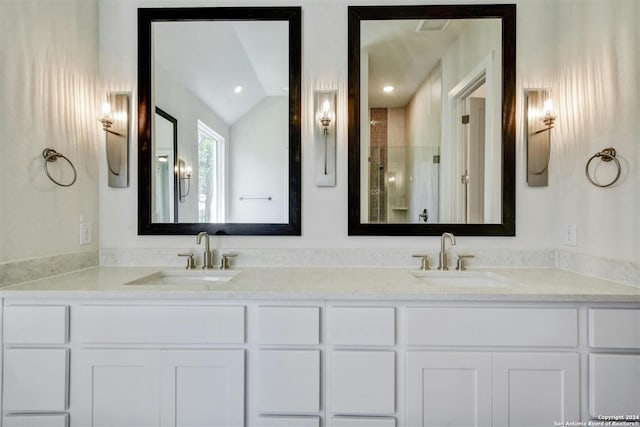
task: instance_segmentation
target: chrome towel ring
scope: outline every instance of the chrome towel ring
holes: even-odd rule
[[[619,161],[616,157],[616,151],[613,147],[609,147],[593,155],[588,161],[585,167],[585,173],[588,180],[593,185],[598,187],[605,188],[610,186],[617,182],[621,174],[621,166]],[[602,161],[607,163],[613,161],[615,162],[617,169],[617,173],[614,179],[610,182],[606,184],[599,184],[594,181],[591,176],[589,167],[591,163],[595,158],[598,158]]]
[[[66,187],[70,187],[76,182],[77,178],[77,173],[76,169],[74,165],[67,157],[62,154],[51,148],[45,148],[42,153],[44,160],[44,170],[48,178],[58,186]],[[73,171],[73,178],[70,183],[63,183],[59,182],[51,176],[48,169],[48,165],[50,162],[54,162],[58,160],[58,158],[64,159],[71,167]]]

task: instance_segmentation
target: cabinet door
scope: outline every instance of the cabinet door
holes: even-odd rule
[[[244,425],[244,350],[168,350],[159,352],[161,375],[161,418],[163,427],[173,426],[222,426],[227,427]]]
[[[466,352],[408,352],[406,362],[407,388],[407,424],[411,426],[492,426],[491,406],[491,374],[492,370],[490,353]]]
[[[160,393],[158,371],[154,362],[154,350],[78,350],[72,361],[72,397],[73,415],[71,419],[72,426],[83,427],[129,426],[159,426],[159,399]]]
[[[572,353],[495,353],[493,357],[494,379],[494,426],[511,426],[515,427],[553,425],[558,422],[579,421],[579,354]]]

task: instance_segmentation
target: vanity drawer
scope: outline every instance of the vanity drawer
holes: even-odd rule
[[[69,306],[19,306],[6,306],[4,309],[4,343],[17,345],[30,344],[65,344],[68,340],[68,336]]]
[[[331,335],[334,345],[360,345],[383,346],[393,346],[395,343],[395,308],[391,307],[335,307],[331,309]]]
[[[4,417],[3,423],[3,427],[69,427],[69,418],[68,414],[11,414]]]
[[[78,307],[73,316],[72,332],[79,342],[95,344],[240,344],[245,343],[245,306],[158,306],[131,305],[123,306],[85,305]]]
[[[19,412],[26,411],[39,411],[43,412],[66,411],[68,403],[69,349],[15,349],[11,348],[4,352],[4,370],[3,389],[4,401],[3,410]]]
[[[262,306],[258,307],[258,343],[265,345],[317,345],[320,341],[320,307]]]
[[[457,346],[530,346],[553,347],[576,347],[578,339],[577,310],[569,308],[564,309],[504,308],[441,308],[411,307],[407,310],[408,333],[407,338],[409,345]]]
[[[640,310],[626,309],[591,309],[588,311],[589,327],[589,346],[593,348],[618,348],[635,349],[640,348]]]

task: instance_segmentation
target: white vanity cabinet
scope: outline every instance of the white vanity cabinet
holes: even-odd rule
[[[484,426],[544,426],[565,421],[584,421],[604,415],[640,415],[640,349],[638,342],[640,304],[634,303],[449,302],[427,301],[256,300],[170,299],[25,299],[3,299],[2,426],[86,427],[111,425],[170,426],[355,427]]]
[[[73,306],[72,340],[76,345],[72,365],[71,426],[83,427],[113,425],[158,426],[198,426],[202,425],[243,426],[245,409],[245,305],[185,304],[85,304]]]
[[[624,416],[623,421],[640,421],[640,309],[600,308],[602,309],[590,309],[588,313],[589,326],[589,346],[591,350],[589,357],[589,413],[595,420],[600,416]]]
[[[51,305],[35,303],[4,304],[3,311],[3,372],[2,391],[3,425],[43,425],[55,427],[68,426],[69,388],[69,307],[63,304]]]
[[[410,307],[406,308],[407,322],[407,420],[409,426],[431,426],[454,425],[477,426],[534,426],[553,425],[553,422],[574,421],[580,418],[580,384],[579,355],[574,348],[578,345],[578,310],[574,308],[480,307]]]

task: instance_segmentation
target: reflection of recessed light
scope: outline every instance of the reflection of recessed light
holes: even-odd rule
[[[234,90],[235,93],[238,94],[242,92],[243,88],[241,85],[239,85],[235,87]]]
[[[394,86],[388,85],[383,87],[383,91],[386,93],[390,93],[394,91]]]
[[[168,156],[166,155],[162,156],[158,156],[158,161],[161,162],[168,162]]]

